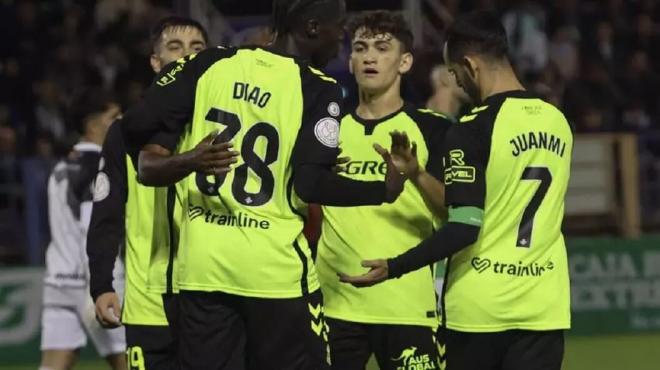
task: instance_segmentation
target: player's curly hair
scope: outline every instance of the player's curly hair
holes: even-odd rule
[[[382,10],[363,12],[349,21],[347,28],[351,38],[356,37],[358,32],[363,36],[367,37],[389,33],[401,43],[403,47],[403,52],[410,52],[412,49],[414,37],[408,24],[400,12]]]

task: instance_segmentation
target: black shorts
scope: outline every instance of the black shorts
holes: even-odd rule
[[[172,370],[177,369],[176,346],[171,334],[168,326],[157,326],[135,325],[125,324],[127,348],[127,364],[129,370]]]
[[[327,328],[322,311],[322,297],[319,291],[300,298],[284,299],[272,299],[245,297],[216,292],[181,291],[179,295],[179,355],[182,370],[329,370],[329,347],[327,343]]]
[[[333,370],[364,370],[370,357],[374,354],[381,370],[396,370],[439,369],[440,358],[434,328],[420,326],[377,324],[365,324],[327,318],[330,329],[330,341]]]
[[[446,364],[448,370],[560,370],[563,358],[564,348],[563,330],[542,331],[513,330],[494,333],[471,333],[461,332],[440,328],[438,336],[440,341],[446,345]]]
[[[166,293],[162,295],[163,306],[165,313],[165,315],[168,322],[171,333],[176,341],[177,336],[178,326],[178,294],[170,293]]]

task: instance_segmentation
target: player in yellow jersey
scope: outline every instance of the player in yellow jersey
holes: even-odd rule
[[[507,55],[508,48],[506,33],[497,16],[489,12],[477,11],[459,17],[448,31],[444,49],[445,59],[461,85],[477,106],[448,131],[444,155],[445,165],[446,203],[449,208],[449,222],[443,229],[408,252],[388,260],[373,260],[363,262],[372,269],[361,277],[342,276],[342,280],[358,286],[368,286],[392,278],[399,278],[434,261],[449,257],[444,297],[443,335],[447,342],[447,368],[452,370],[527,369],[560,370],[563,354],[563,331],[570,328],[570,292],[566,250],[561,228],[564,211],[564,200],[569,178],[573,138],[570,126],[560,111],[524,89],[516,77]]]
[[[130,369],[171,369],[176,365],[176,346],[175,337],[168,326],[168,321],[174,322],[171,308],[166,316],[160,292],[147,292],[147,273],[151,263],[152,244],[162,244],[155,247],[167,250],[169,242],[169,221],[167,215],[166,188],[148,188],[137,183],[137,174],[127,157],[126,151],[119,124],[115,123],[110,129],[103,146],[103,164],[97,177],[95,200],[87,245],[91,277],[90,292],[95,301],[98,320],[108,327],[115,327],[121,324],[126,328],[128,363]],[[153,53],[150,60],[152,69],[157,73],[166,65],[178,59],[206,48],[208,38],[203,27],[196,21],[186,18],[172,16],[162,19],[152,32]],[[119,298],[112,288],[112,269],[120,244],[125,244],[126,285],[122,308]],[[187,155],[190,161],[199,161],[192,155]],[[196,152],[200,156],[206,154],[201,151]]]
[[[361,260],[374,258],[384,253],[399,254],[430,236],[439,224],[439,215],[445,213],[441,182],[442,174],[441,146],[451,121],[441,114],[414,107],[401,98],[401,79],[413,65],[412,47],[413,35],[401,14],[387,11],[361,13],[348,26],[351,45],[350,69],[356,79],[359,91],[359,106],[342,119],[340,135],[342,154],[351,158],[341,175],[354,180],[382,180],[385,163],[372,148],[375,142],[390,146],[390,131],[405,130],[417,144],[417,155],[421,169],[394,203],[376,206],[352,207],[323,207],[322,232],[318,247],[317,267],[324,296],[325,313],[330,326],[330,341],[332,352],[332,368],[338,370],[364,370],[369,359],[374,353],[381,370],[395,370],[414,365],[420,368],[438,369],[439,357],[435,336],[438,325],[433,266],[408,274],[400,279],[367,289],[360,289],[341,283],[337,277],[337,272],[359,272]]]
[[[393,165],[387,153],[385,181],[352,181],[331,172],[337,158],[341,89],[335,80],[316,68],[323,66],[336,55],[343,35],[345,4],[343,0],[275,0],[274,5],[274,24],[277,37],[271,47],[211,48],[178,61],[163,70],[142,101],[127,111],[121,124],[129,152],[136,159],[139,179],[149,185],[175,185],[184,212],[180,226],[177,278],[180,291],[179,356],[182,369],[234,369],[228,359],[245,347],[247,367],[254,370],[323,369],[328,368],[327,326],[324,321],[321,292],[310,249],[302,233],[304,202],[347,206],[379,204],[394,201],[402,190],[405,179]],[[185,165],[161,166],[171,155],[189,150],[206,137],[215,137],[215,142],[231,142],[239,151],[226,151],[237,161],[229,172],[212,176]],[[245,334],[247,344],[239,341]]]

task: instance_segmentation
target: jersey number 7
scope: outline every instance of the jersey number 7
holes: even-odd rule
[[[279,136],[277,130],[270,123],[260,122],[252,126],[244,135],[240,152],[244,163],[234,169],[235,173],[232,185],[232,193],[235,199],[240,203],[247,206],[259,206],[268,202],[272,197],[274,186],[274,175],[268,166],[276,161],[279,153]],[[206,116],[206,120],[220,124],[227,127],[214,139],[221,142],[230,141],[238,134],[242,126],[239,115],[216,108],[211,108]],[[214,182],[210,182],[204,173],[196,173],[196,183],[200,192],[208,196],[218,195],[218,191],[225,181],[225,176],[215,177]],[[246,190],[248,175],[249,169],[260,178],[261,185],[259,191],[255,193],[251,193]],[[253,151],[258,137],[264,137],[266,141],[266,153],[263,159]]]
[[[521,180],[535,180],[540,181],[540,184],[531,200],[528,204],[523,213],[522,219],[518,230],[517,247],[529,248],[531,245],[532,233],[535,216],[552,182],[552,177],[551,173],[547,167],[526,167],[522,175]]]

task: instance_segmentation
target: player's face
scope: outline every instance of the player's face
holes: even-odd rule
[[[165,29],[161,35],[160,41],[151,57],[151,61],[152,69],[157,73],[166,65],[183,57],[204,50],[207,46],[201,31],[195,27],[187,26],[173,26]]]
[[[477,69],[473,61],[468,58],[464,58],[458,62],[456,61],[449,60],[447,49],[447,44],[445,43],[443,52],[445,61],[446,61],[450,72],[455,78],[457,84],[467,95],[472,103],[475,104],[481,101],[480,92],[477,82]]]
[[[439,88],[448,89],[451,93],[452,96],[456,99],[462,104],[468,103],[470,99],[467,95],[463,89],[458,86],[455,75],[447,68],[441,68],[437,73],[436,79],[438,80],[435,85]]]
[[[339,6],[336,17],[327,17],[332,19],[319,24],[318,37],[315,49],[316,49],[312,56],[312,63],[318,67],[324,67],[333,59],[338,55],[340,45],[344,37],[344,27],[346,20],[346,6],[344,0],[337,1]]]
[[[363,29],[357,31],[355,36],[352,41],[352,50],[350,60],[350,70],[355,76],[357,83],[361,90],[368,92],[377,92],[386,90],[396,82],[400,81],[401,75],[409,71],[412,65],[412,54],[403,51],[403,45],[389,33],[373,35]]]

